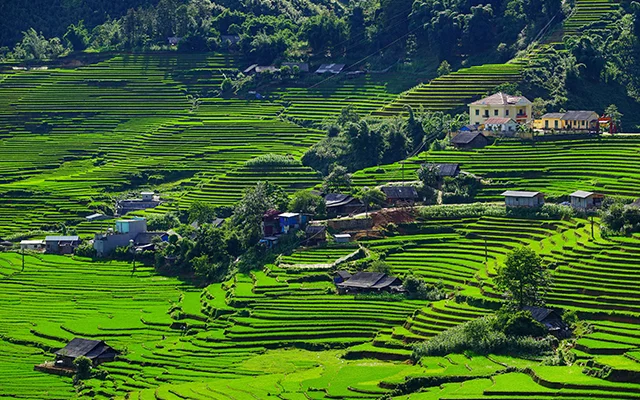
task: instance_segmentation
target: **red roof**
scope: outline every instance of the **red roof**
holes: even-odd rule
[[[493,117],[485,120],[484,123],[485,125],[490,124],[506,124],[512,121],[515,123],[511,118],[497,117]]]

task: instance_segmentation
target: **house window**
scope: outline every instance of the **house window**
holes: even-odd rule
[[[509,110],[505,110],[505,116],[509,116]]]
[[[498,110],[494,110],[494,115],[497,116],[499,115],[499,111]]]
[[[549,127],[549,121],[547,120],[545,120],[545,129],[548,129]]]
[[[582,126],[585,126],[585,122],[583,119],[582,124]]]
[[[478,116],[479,116],[480,112],[480,110],[478,109],[475,110],[475,115]]]
[[[555,120],[554,122],[554,126],[557,130],[558,126],[558,120]]]

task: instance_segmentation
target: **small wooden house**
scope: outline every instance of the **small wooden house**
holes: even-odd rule
[[[396,205],[401,203],[408,204],[413,204],[419,197],[416,188],[412,186],[387,186],[380,189],[386,196],[386,201],[388,205]]]
[[[276,210],[269,210],[263,215],[262,220],[262,226],[263,236],[267,237],[269,236],[273,236],[280,233],[281,228],[280,227],[280,220],[279,216],[280,212]]]
[[[306,239],[306,243],[308,246],[312,246],[321,245],[327,242],[326,234],[326,226],[322,225],[308,225],[305,230]]]
[[[596,193],[579,190],[574,192],[570,196],[570,203],[573,208],[580,209],[589,209],[601,207],[604,195]]]
[[[104,362],[113,361],[118,354],[118,352],[109,346],[104,341],[79,338],[74,338],[63,348],[55,352],[56,358],[55,366],[73,368],[74,366],[73,362],[79,357],[83,356],[89,358],[94,366],[98,365]]]
[[[338,284],[344,282],[353,276],[352,275],[349,271],[339,270],[335,272],[334,277],[334,284]]]
[[[531,312],[533,319],[545,326],[548,329],[549,333],[560,339],[565,339],[571,336],[571,332],[566,323],[562,320],[562,316],[556,311],[548,308],[529,306],[524,306],[523,310]]]
[[[288,212],[286,213],[282,213],[278,215],[279,219],[279,224],[281,229],[281,233],[286,234],[292,230],[299,229],[302,224],[302,218],[301,214],[297,213],[292,213]]]
[[[456,164],[444,163],[442,164],[435,164],[437,168],[438,173],[437,171],[438,178],[443,179],[441,178],[448,177],[455,177],[459,175],[460,173],[460,169],[459,164]]]
[[[505,197],[505,203],[507,207],[524,207],[526,208],[543,206],[544,202],[544,194],[540,192],[520,191],[506,191],[501,194]]]
[[[20,243],[20,249],[23,250],[27,250],[38,251],[44,249],[45,243],[43,240],[22,240]]]
[[[336,243],[347,243],[351,241],[352,236],[349,234],[335,234],[334,237]]]
[[[60,254],[73,254],[74,250],[79,246],[80,242],[80,238],[77,236],[46,236],[45,241],[45,249],[47,253]]]
[[[451,140],[451,144],[455,147],[459,149],[473,149],[482,148],[488,145],[489,141],[487,137],[481,132],[477,131],[463,131],[456,134]]]
[[[359,200],[349,195],[334,193],[330,193],[325,196],[324,200],[325,200],[327,216],[332,217],[350,215],[355,213],[364,211],[364,204]]]

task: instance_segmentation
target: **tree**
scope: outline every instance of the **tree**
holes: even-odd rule
[[[532,250],[528,248],[521,247],[508,254],[505,264],[498,270],[498,274],[495,280],[498,289],[508,292],[509,300],[520,309],[526,306],[535,306],[545,304],[543,299],[550,285],[550,278],[548,272],[542,263],[542,259]]]
[[[364,187],[356,195],[357,198],[362,201],[368,209],[376,208],[380,208],[384,204],[386,200],[386,196],[380,189]]]
[[[346,168],[338,164],[334,164],[329,174],[325,178],[323,184],[323,190],[328,193],[331,192],[339,192],[342,190],[350,190],[352,185],[351,176]]]
[[[77,381],[89,379],[91,375],[92,361],[88,358],[84,356],[80,356],[75,359],[73,363],[76,368],[76,373],[73,380]]]
[[[445,60],[441,62],[441,63],[437,69],[437,75],[440,76],[446,75],[451,73],[451,67],[448,61]]]
[[[63,38],[69,45],[74,51],[80,51],[85,50],[87,46],[89,41],[89,34],[88,30],[84,27],[84,21],[80,21],[77,25],[71,24],[68,28]]]
[[[270,209],[285,210],[290,201],[285,191],[280,186],[266,182],[258,182],[256,186],[246,190],[242,199],[237,203],[231,220],[234,228],[245,245],[247,247],[256,243],[259,239],[261,235],[261,224],[263,215]]]
[[[605,110],[605,114],[611,118],[611,123],[615,125],[616,127],[620,124],[623,114],[620,112],[615,104],[610,104]]]
[[[217,217],[216,212],[216,207],[210,204],[200,201],[196,201],[191,204],[187,212],[188,216],[188,223],[197,222],[201,224],[213,221]]]
[[[545,100],[539,97],[538,97],[533,100],[532,104],[533,116],[536,118],[542,117],[541,116],[546,113],[546,104]]]
[[[321,216],[326,214],[326,203],[322,197],[307,190],[302,190],[294,193],[289,204],[289,210],[292,212],[303,213]]]
[[[419,168],[417,173],[418,177],[426,187],[436,188],[438,184],[439,180],[439,167],[437,164],[429,163],[423,165]]]

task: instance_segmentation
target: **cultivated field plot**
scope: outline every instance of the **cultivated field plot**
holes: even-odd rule
[[[243,189],[261,179],[270,179],[290,190],[317,185],[318,175],[305,167],[287,171],[249,170],[243,166],[246,161],[265,153],[289,154],[297,158],[322,136],[321,132],[305,129],[276,117],[283,107],[275,103],[202,97],[197,105],[187,95],[200,94],[208,95],[218,88],[223,72],[235,68],[236,60],[218,55],[177,56],[173,54],[117,56],[104,61],[74,70],[12,71],[0,84],[0,236],[18,231],[53,227],[63,222],[79,222],[101,204],[113,204],[113,198],[142,185],[153,188],[161,185],[175,199],[189,193],[184,205],[195,199],[228,205],[239,199]]]
[[[417,180],[416,171],[422,163],[459,163],[462,170],[481,176],[485,182],[477,200],[490,201],[502,201],[500,194],[505,190],[529,190],[542,191],[549,195],[558,196],[567,195],[576,190],[585,190],[620,196],[637,197],[640,192],[640,177],[636,167],[640,161],[640,138],[633,136],[621,136],[611,137],[605,136],[591,139],[554,141],[532,143],[515,140],[500,140],[493,145],[483,149],[466,151],[456,150],[430,151],[406,161],[404,168],[404,180]],[[368,168],[355,173],[353,179],[356,186],[377,185],[402,179],[402,164],[395,164]]]

